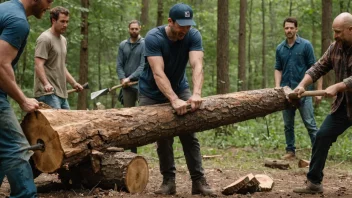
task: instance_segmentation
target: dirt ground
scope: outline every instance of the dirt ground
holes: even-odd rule
[[[293,188],[302,186],[305,180],[305,176],[308,168],[297,168],[297,160],[290,162],[291,169],[287,170],[272,169],[264,167],[264,163],[261,163],[261,159],[243,162],[239,159],[233,160],[233,163],[227,163],[226,167],[221,168],[221,162],[225,160],[221,158],[215,159],[208,159],[203,161],[205,169],[205,174],[209,184],[217,190],[218,197],[275,197],[282,198],[287,197],[291,198],[300,197],[352,197],[352,175],[350,172],[351,164],[348,162],[338,162],[340,163],[328,162],[324,173],[325,175],[323,183],[325,192],[323,194],[309,195],[301,195],[292,192]],[[89,189],[85,189],[63,190],[58,179],[56,174],[41,174],[35,181],[38,187],[39,197],[47,198],[52,197],[66,198],[75,197],[114,197],[135,198],[144,197],[148,198],[155,197],[176,197],[180,198],[193,197],[203,197],[201,196],[191,196],[191,181],[186,167],[184,161],[177,161],[177,172],[176,176],[177,194],[172,196],[158,196],[153,193],[161,184],[162,178],[158,170],[157,159],[148,159],[150,175],[148,184],[146,188],[142,193],[136,194],[130,194],[126,192],[120,192],[112,190],[103,190],[99,188]],[[250,173],[257,174],[266,174],[273,178],[275,183],[271,192],[257,192],[253,194],[241,195],[236,194],[231,196],[226,196],[221,194],[221,189],[241,177]],[[9,194],[9,186],[6,180],[0,189],[0,196],[5,197]]]

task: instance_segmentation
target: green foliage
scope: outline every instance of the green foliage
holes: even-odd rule
[[[88,95],[92,92],[119,84],[115,69],[116,65],[117,47],[121,41],[128,38],[127,24],[131,19],[140,19],[141,1],[113,0],[91,0],[89,9],[82,8],[80,0],[55,0],[52,7],[60,5],[66,7],[70,10],[70,21],[67,32],[65,33],[68,43],[67,65],[68,69],[77,81],[79,76],[81,33],[81,12],[88,12],[89,24],[89,72],[88,76],[90,87]],[[278,112],[267,116],[203,132],[198,134],[201,144],[207,148],[202,154],[224,154],[224,149],[229,150],[240,147],[256,149],[256,152],[241,153],[243,156],[248,155],[260,156],[267,153],[266,151],[282,154],[285,147],[285,139],[283,129],[282,114]],[[261,1],[249,0],[253,2],[252,15],[247,14],[247,22],[250,16],[252,24],[247,23],[247,31],[250,24],[252,28],[251,48],[251,55],[250,66],[255,69],[247,76],[254,76],[254,89],[259,89],[262,77],[260,68],[263,58],[261,53],[262,45],[266,45],[267,50],[265,54],[269,79],[269,87],[274,87],[274,78],[275,48],[285,38],[281,23],[289,14],[289,0],[265,0],[266,43],[262,44],[262,34]],[[196,28],[201,32],[203,39],[204,55],[204,77],[203,96],[215,95],[216,91],[217,18],[217,1],[211,0],[184,0],[193,7],[195,20],[197,24]],[[321,53],[321,1],[315,0],[297,0],[292,2],[292,15],[299,20],[299,35],[309,40],[314,39],[316,44],[314,48],[318,59]],[[26,49],[15,71],[17,80],[26,95],[33,96],[33,78],[35,41],[40,34],[50,27],[49,16],[47,12],[41,21],[30,17],[31,29]],[[231,91],[237,90],[238,44],[239,0],[229,1],[230,69]],[[338,139],[339,144],[334,144],[330,151],[329,159],[338,160],[351,160],[351,149],[349,145],[352,137],[349,130]],[[303,150],[308,159],[311,143],[298,113],[296,117],[296,147]],[[106,108],[121,107],[121,104],[114,104],[115,95],[109,95],[100,97],[94,101],[88,100],[89,108],[93,109],[93,103],[100,101]],[[155,26],[157,17],[157,1],[150,1],[149,10],[149,25],[143,28],[149,30]],[[319,126],[328,113],[329,105],[325,100],[322,105],[317,108],[315,114]],[[167,23],[168,12],[170,7],[180,1],[172,0],[164,0],[164,23]],[[153,144],[140,148],[149,155],[156,158],[155,145]],[[339,0],[333,0],[333,18],[341,11],[346,11],[347,7],[341,10]],[[15,102],[11,100],[12,105],[19,119],[22,119],[24,114]],[[68,97],[72,109],[76,109],[77,94],[73,94]],[[176,137],[175,142],[176,156],[182,156],[182,147]],[[191,68],[187,68],[187,75],[191,82]],[[313,24],[316,30],[314,38],[313,29]]]

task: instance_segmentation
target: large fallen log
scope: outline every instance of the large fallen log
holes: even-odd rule
[[[282,88],[283,89],[267,89],[239,92],[229,94],[206,97],[200,109],[194,112],[181,116],[175,114],[170,104],[155,105],[129,108],[87,111],[83,110],[51,110],[53,109],[41,110],[27,114],[21,124],[25,134],[31,145],[35,144],[39,141],[45,142],[45,151],[35,151],[33,158],[36,168],[42,172],[51,173],[56,171],[61,168],[67,168],[81,162],[89,156],[93,150],[102,151],[112,146],[128,148],[145,145],[154,142],[163,137],[171,137],[176,136],[190,132],[197,132],[251,119],[264,116],[284,109],[289,105],[286,96],[291,90]]]

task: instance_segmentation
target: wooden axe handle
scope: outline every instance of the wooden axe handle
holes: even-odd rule
[[[326,95],[326,91],[324,90],[317,90],[313,91],[306,91],[300,95],[303,97],[304,96],[324,96]]]
[[[109,89],[109,93],[110,92],[118,88],[121,88],[122,86],[122,84],[114,86],[113,87]],[[134,85],[138,83],[138,81],[132,81],[134,82],[130,82],[129,81],[128,86]]]
[[[69,89],[71,90],[67,90],[68,95],[69,94],[74,92],[78,92],[77,91],[76,89]],[[88,86],[88,82],[86,82],[86,83],[82,85],[83,89],[87,89]]]
[[[311,96],[325,96],[326,94],[325,90],[316,90],[314,91],[306,91],[300,95],[302,96],[300,97]],[[288,97],[291,99],[298,99],[298,94],[295,92],[291,92],[293,93],[288,94]]]

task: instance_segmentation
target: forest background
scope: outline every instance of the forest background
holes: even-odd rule
[[[298,35],[312,42],[317,61],[333,40],[331,26],[333,18],[342,12],[350,12],[352,0],[182,0],[193,8],[196,27],[202,34],[204,51],[204,83],[202,93],[203,97],[217,94],[274,87],[274,70],[276,46],[285,39],[283,27],[283,20],[290,15],[298,19]],[[107,108],[122,108],[117,99],[118,91],[91,101],[89,93],[119,84],[116,72],[116,61],[118,44],[129,37],[128,30],[128,22],[134,19],[140,20],[142,24],[141,36],[145,36],[148,30],[167,23],[168,12],[172,5],[181,2],[173,0],[55,0],[52,7],[57,6],[62,6],[70,9],[70,21],[67,31],[64,35],[68,42],[67,65],[69,72],[82,84],[89,81],[90,89],[80,94],[70,94],[69,99],[71,109],[94,109],[98,101]],[[259,157],[269,148],[274,158],[284,153],[285,141],[281,112],[277,112],[268,116],[231,125],[200,133],[199,137],[202,145],[208,146],[207,150],[202,150],[203,154],[216,154],[220,152],[218,148],[243,147],[251,147],[256,149]],[[17,82],[27,96],[33,96],[33,81],[35,41],[40,34],[50,27],[49,16],[47,12],[41,21],[30,17],[31,30],[26,48],[15,70]],[[330,153],[329,159],[350,160],[352,155],[350,145],[351,135],[350,131],[338,139],[339,144],[334,145]],[[296,118],[296,145],[304,157],[309,158],[310,146],[308,135],[298,114]],[[315,114],[319,127],[328,112],[332,100],[323,100],[322,104],[315,108]],[[15,102],[11,101],[19,120],[23,119],[24,114]],[[324,80],[324,87],[334,82],[333,75],[329,74]],[[187,74],[190,80],[191,68],[187,67]],[[175,144],[176,150],[182,150],[179,144]],[[145,152],[153,149],[146,147]],[[155,155],[155,151],[149,155]]]

